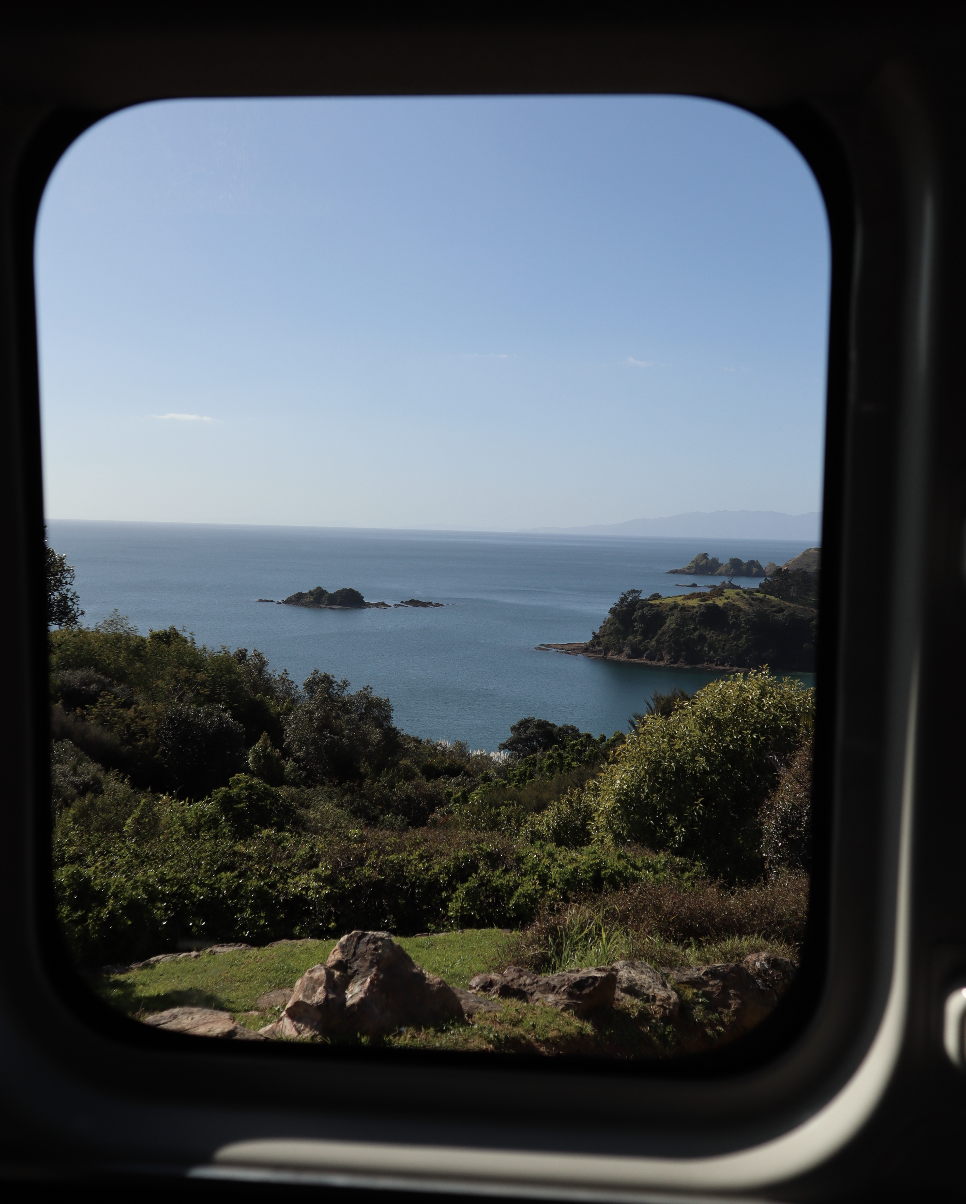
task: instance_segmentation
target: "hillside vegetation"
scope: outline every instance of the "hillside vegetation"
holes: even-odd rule
[[[242,941],[255,945],[291,938],[332,939],[355,927],[406,933],[492,927],[548,933],[569,907],[599,908],[629,890],[651,890],[649,910],[625,910],[628,925],[626,945],[674,940],[682,898],[703,900],[687,933],[691,941],[731,939],[795,945],[808,892],[796,887],[770,927],[755,894],[762,873],[765,805],[781,781],[782,765],[809,734],[812,692],[761,673],[727,680],[638,716],[631,735],[596,736],[530,716],[514,725],[498,756],[412,737],[395,728],[390,701],[317,671],[298,687],[257,652],[206,648],[173,628],[141,635],[117,615],[94,628],[72,627],[51,632],[53,870],[60,920],[81,963],[127,962],[197,942]],[[554,959],[540,935],[528,939],[529,957]],[[771,840],[769,868],[781,874],[781,841]],[[798,841],[795,867],[808,862]]]
[[[640,590],[625,590],[587,645],[586,653],[663,665],[751,668],[767,665],[780,670],[813,670],[817,624],[817,610],[798,601],[776,596],[767,588],[752,592],[723,585],[683,598],[642,597]]]

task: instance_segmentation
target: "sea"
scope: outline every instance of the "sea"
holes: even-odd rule
[[[398,727],[422,738],[466,742],[471,748],[495,751],[518,719],[532,715],[596,734],[627,730],[630,714],[642,711],[651,695],[678,687],[691,692],[720,675],[711,672],[621,664],[536,649],[537,644],[586,641],[625,589],[687,595],[685,583],[718,584],[722,578],[668,576],[668,570],[685,565],[698,553],[782,563],[803,550],[802,542],[630,537],[48,520],[48,541],[74,565],[84,624],[95,625],[116,610],[142,632],[175,626],[209,647],[257,649],[300,683],[316,668],[390,698]],[[281,598],[320,585],[328,590],[355,587],[370,601],[393,603],[413,597],[445,604],[431,609],[313,610],[256,601]],[[812,674],[791,675],[812,685]]]

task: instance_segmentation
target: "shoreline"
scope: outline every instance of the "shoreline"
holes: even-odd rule
[[[707,671],[726,673],[747,673],[760,666],[743,666],[700,663],[672,662],[613,656],[601,653],[587,652],[588,642],[557,643],[546,643],[535,646],[535,650],[544,651],[551,651],[573,656],[584,656],[590,659],[607,660],[615,663],[641,666],[658,669],[681,669]],[[788,669],[769,665],[775,671],[781,673],[806,672],[814,672],[814,669]]]

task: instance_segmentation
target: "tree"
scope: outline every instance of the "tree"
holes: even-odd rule
[[[47,627],[72,628],[78,626],[80,618],[85,612],[79,608],[79,596],[73,588],[75,577],[75,569],[66,563],[66,554],[59,554],[47,544],[45,532],[46,568],[47,590]]]
[[[581,734],[578,728],[573,725],[557,725],[548,720],[531,717],[526,717],[512,725],[510,738],[499,745],[500,750],[507,751],[521,758],[529,755],[543,753],[557,747],[563,747],[572,740],[579,739]]]
[[[678,687],[673,687],[670,692],[662,693],[655,689],[652,693],[651,699],[645,702],[646,712],[634,712],[629,719],[629,725],[632,730],[638,726],[649,716],[668,717],[681,706],[686,705],[694,696]]]
[[[363,776],[363,766],[376,773],[399,752],[400,736],[392,721],[393,712],[390,700],[375,695],[369,685],[351,694],[348,680],[337,681],[332,675],[315,670],[303,684],[306,696],[285,723],[285,740],[288,751],[309,781],[319,784],[327,780],[346,781]]]
[[[157,741],[160,759],[166,770],[171,788],[181,797],[200,799],[244,768],[244,728],[232,719],[230,713],[218,706],[194,706],[177,703],[164,708],[157,726]]]

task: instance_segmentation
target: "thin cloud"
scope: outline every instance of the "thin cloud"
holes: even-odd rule
[[[647,368],[654,366],[655,361],[642,361],[635,359],[632,357],[628,357],[627,362],[628,366],[635,366]]]
[[[509,354],[505,353],[464,353],[464,358],[492,358],[505,359],[510,358]]]
[[[216,421],[211,417],[194,414],[190,414],[169,412],[161,415],[152,415],[153,419],[166,421],[168,420],[192,422],[211,422]]]

